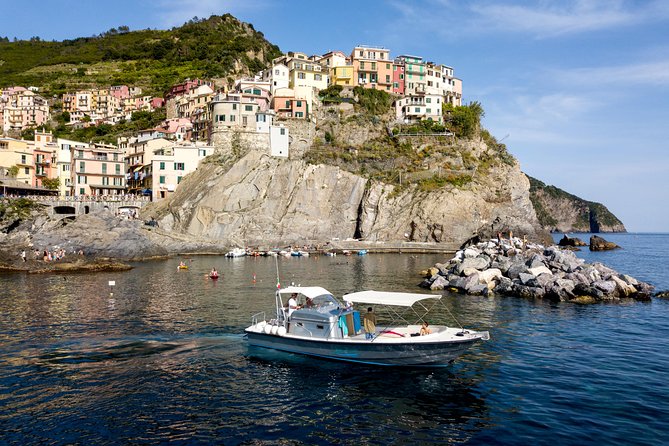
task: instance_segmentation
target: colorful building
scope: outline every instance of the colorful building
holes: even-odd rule
[[[123,194],[125,190],[125,174],[124,155],[123,151],[115,146],[94,143],[87,147],[71,147],[71,196],[98,195],[102,196]]]
[[[350,58],[354,75],[355,85],[392,92],[393,80],[393,62],[390,58],[390,50],[381,47],[363,46],[358,46],[353,49]]]
[[[187,174],[196,170],[201,160],[215,152],[212,146],[196,143],[190,144],[175,144],[155,150],[153,155],[150,170],[146,173],[151,183],[146,183],[147,189],[151,189],[152,199],[154,201],[166,198],[175,192],[182,179]]]

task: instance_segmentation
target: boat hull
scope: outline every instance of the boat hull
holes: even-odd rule
[[[344,361],[389,366],[432,366],[447,365],[461,355],[473,345],[482,339],[482,337],[468,337],[461,340],[455,340],[432,342],[396,342],[388,343],[378,340],[370,341],[325,339],[321,340],[287,336],[280,336],[246,330],[249,344],[253,346],[318,357]]]

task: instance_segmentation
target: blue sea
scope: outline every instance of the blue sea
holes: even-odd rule
[[[277,267],[281,284],[321,285],[337,295],[363,289],[421,292],[418,271],[446,259],[441,255],[369,254],[365,256],[285,258],[228,258],[206,256],[139,263],[129,272],[61,275],[2,274],[0,283],[0,445],[224,444],[229,445],[321,444],[364,445],[409,444],[524,445],[669,445],[669,348],[668,300],[654,299],[649,302],[624,301],[608,304],[582,305],[515,298],[444,295],[443,302],[463,326],[490,331],[491,339],[478,345],[448,367],[432,369],[394,369],[342,363],[250,348],[242,334],[253,313],[272,310]],[[598,261],[664,289],[669,289],[669,234],[604,234],[604,238],[620,245],[622,250],[593,253],[586,250],[576,253],[589,261]],[[223,274],[216,283],[204,277],[213,265]],[[188,262],[189,270],[176,271],[180,259]]]

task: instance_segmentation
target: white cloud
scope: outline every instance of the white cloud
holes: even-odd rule
[[[669,19],[669,3],[661,0],[657,0],[640,4],[623,0],[568,0],[560,1],[544,0],[528,5],[515,0],[466,3],[457,3],[446,0],[429,0],[430,5],[392,1],[388,2],[400,13],[400,21],[420,27],[424,32],[437,33],[441,35],[461,36],[470,33],[478,34],[499,31],[530,34],[537,38],[545,38],[611,29],[648,23]],[[427,9],[430,13],[424,14]]]
[[[574,85],[591,87],[594,86],[604,86],[608,88],[612,85],[626,86],[633,85],[637,88],[642,85],[659,86],[669,86],[669,60],[660,61],[616,66],[585,68],[578,68],[567,70],[554,71],[553,75],[557,81]]]

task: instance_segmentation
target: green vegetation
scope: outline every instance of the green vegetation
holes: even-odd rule
[[[5,200],[0,200],[0,221],[3,221],[15,219],[24,219],[28,218],[33,210],[37,209],[39,205],[30,199],[18,198],[19,199]]]
[[[549,210],[545,209],[542,199],[542,194],[556,200],[564,200],[573,202],[575,208],[580,209],[579,215],[573,224],[574,229],[588,231],[591,229],[591,217],[595,219],[600,225],[612,226],[623,226],[622,222],[603,205],[599,203],[587,201],[554,186],[546,184],[528,175],[530,182],[530,198],[534,206],[539,221],[544,227],[552,229],[557,224],[557,220],[553,216]]]
[[[14,178],[18,175],[19,169],[20,168],[16,165],[12,165],[14,166],[9,167],[7,171],[7,175]]]
[[[342,85],[332,85],[324,89],[319,91],[319,97],[324,104],[331,103],[338,103],[342,102],[342,98],[341,98],[340,94],[343,89]]]
[[[357,86],[353,90],[354,96],[355,94],[358,103],[367,113],[374,116],[378,116],[386,114],[388,112],[393,100],[392,96],[383,90],[370,89]]]
[[[451,104],[444,103],[442,109],[447,127],[458,136],[468,138],[474,137],[480,129],[480,123],[481,119],[485,114],[484,110],[479,102],[473,102],[464,106],[454,106]]]
[[[435,121],[429,120],[424,120],[417,123],[409,125],[399,125],[393,128],[392,131],[394,135],[403,134],[426,134],[445,133],[447,130],[445,126]]]
[[[68,90],[91,87],[125,84],[139,86],[145,89],[146,94],[161,95],[171,86],[189,77],[221,78],[234,73],[236,63],[247,67],[250,74],[265,68],[270,61],[281,54],[278,47],[268,42],[261,33],[254,30],[252,25],[240,22],[230,14],[203,19],[194,18],[182,26],[168,30],[145,30],[129,32],[126,25],[93,37],[85,37],[59,42],[45,42],[36,37],[28,41],[11,42],[7,39],[0,39],[0,87],[15,85],[34,85],[42,87],[41,94],[48,96],[61,94]]]
[[[51,190],[55,190],[59,189],[60,185],[60,179],[61,178],[58,177],[54,178],[44,178],[42,181],[42,185],[47,189]]]

